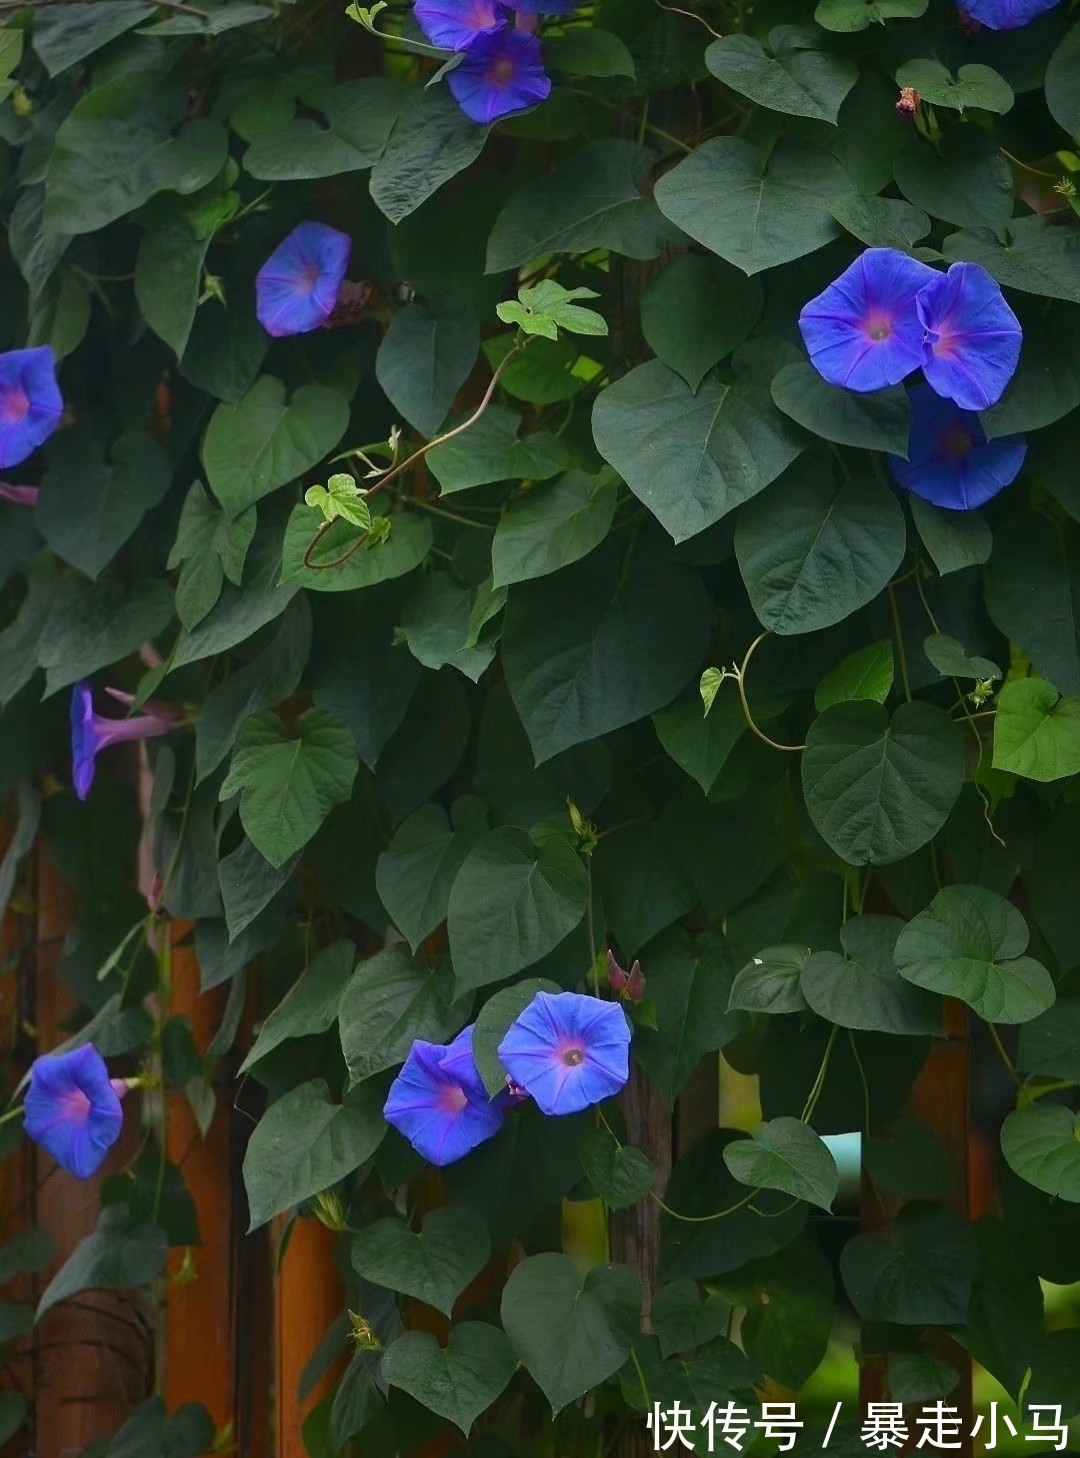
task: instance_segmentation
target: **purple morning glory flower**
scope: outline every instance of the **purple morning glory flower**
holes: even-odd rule
[[[37,348],[0,353],[0,469],[20,464],[57,429],[63,414],[63,402],[56,377],[56,360],[52,348],[46,345]]]
[[[120,1098],[126,1087],[122,1080],[111,1080],[103,1059],[92,1045],[86,1044],[70,1052],[41,1056],[31,1065],[28,1089],[24,1101],[24,1127],[28,1136],[46,1150],[58,1164],[82,1180],[97,1171],[106,1154],[119,1137],[123,1120]]]
[[[168,706],[160,705],[152,712],[121,719],[107,719],[94,711],[92,689],[85,681],[73,686],[70,709],[73,779],[77,796],[81,801],[86,799],[93,784],[97,754],[114,743],[153,737],[167,733],[178,726],[179,715]],[[106,689],[107,693],[120,702],[130,706],[133,701],[131,696],[114,689]]]
[[[959,9],[970,18],[994,30],[1005,30],[1019,28],[1029,23],[1042,14],[1056,7],[1060,0],[964,0]]]
[[[1020,323],[1005,300],[998,284],[984,268],[971,262],[952,263],[946,274],[938,274],[920,291],[916,299],[917,314],[926,332],[922,363],[924,376],[933,389],[966,410],[984,410],[997,403],[1014,374],[1023,337]]]
[[[490,32],[505,26],[508,12],[497,0],[416,0],[414,14],[426,37],[435,45],[458,51],[466,49],[479,34]]]
[[[256,276],[256,314],[267,333],[274,337],[284,337],[309,332],[325,324],[333,312],[349,261],[351,241],[345,233],[319,222],[307,221],[299,223],[269,257]]]
[[[543,69],[540,41],[535,35],[519,28],[478,33],[464,52],[465,60],[448,73],[447,84],[466,117],[477,123],[489,124],[504,116],[519,112],[547,98],[551,90],[551,81]]]
[[[898,383],[922,363],[924,330],[914,305],[917,292],[937,277],[931,268],[894,248],[868,248],[830,285],[802,308],[798,323],[812,363],[827,382],[859,392],[875,391]]]
[[[383,1115],[432,1165],[443,1166],[453,1163],[497,1133],[503,1121],[503,1109],[488,1096],[472,1057],[472,1026],[467,1027],[447,1046],[416,1040],[402,1068],[390,1088]]]
[[[562,15],[572,12],[582,0],[518,0],[514,7],[518,13],[527,15],[542,14]]]
[[[545,1114],[562,1115],[576,1112],[616,1094],[628,1081],[630,1030],[620,1006],[591,996],[569,992],[554,994],[540,992],[512,1024],[499,1046],[498,1055],[514,1083],[527,1091]]]
[[[937,506],[958,511],[974,509],[994,497],[1017,477],[1026,456],[1026,438],[1018,435],[987,441],[977,414],[960,410],[953,402],[938,395],[925,384],[910,392],[909,459],[889,456],[891,473],[900,486]]]

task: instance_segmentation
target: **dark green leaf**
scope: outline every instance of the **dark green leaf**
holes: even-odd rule
[[[395,315],[376,356],[376,379],[395,409],[426,438],[434,436],[476,360],[479,347],[479,332],[474,312],[466,306],[449,307],[434,311],[419,303],[412,303]]]
[[[425,805],[415,812],[398,827],[388,848],[380,855],[376,871],[377,889],[390,917],[414,950],[446,917],[451,887],[470,846],[470,838],[452,829],[445,811],[438,805]]]
[[[883,451],[907,458],[909,410],[906,392],[899,386],[868,394],[858,394],[827,383],[810,363],[800,359],[784,365],[772,381],[771,391],[774,402],[786,415],[816,435],[839,444]]]
[[[972,107],[1003,115],[1012,109],[1014,98],[1012,89],[1000,75],[987,66],[976,64],[962,65],[954,78],[947,66],[936,60],[911,60],[900,67],[896,74],[897,86],[915,88],[923,100],[933,105],[961,111]]]
[[[1080,1084],[1080,997],[1058,998],[1054,1006],[1021,1027],[1016,1058],[1017,1067],[1025,1073],[1053,1078],[1064,1078]],[[1070,897],[1070,907],[1074,904]]]
[[[1080,270],[1076,267],[1080,256],[1080,229],[1071,226],[1059,227],[1036,215],[1013,219],[1006,227],[1007,241],[1003,243],[988,228],[980,227],[947,236],[942,245],[943,255],[949,262],[963,260],[981,264],[1004,286],[1045,298],[1060,299],[1075,303],[1080,302]]]
[[[255,136],[243,159],[245,170],[256,179],[272,181],[300,181],[343,174],[372,167],[379,161],[400,111],[410,93],[394,78],[374,77],[350,81],[331,91],[322,106],[328,123],[325,129],[309,118],[299,118],[268,129]]]
[[[735,1278],[722,1284],[726,1295],[747,1309],[739,1335],[747,1354],[764,1372],[790,1388],[800,1388],[817,1368],[826,1353],[834,1317],[834,1276],[829,1263],[812,1241],[802,1237],[762,1260],[755,1261]],[[726,1156],[744,1141],[727,1146]]]
[[[693,942],[682,932],[674,931],[651,945],[643,963],[647,994],[656,1006],[656,1028],[638,1027],[634,1040],[634,1058],[648,1072],[671,1107],[703,1057],[724,1047],[741,1031],[746,1019],[737,1011],[728,1011],[733,967],[722,937],[704,936]]]
[[[563,989],[557,984],[540,976],[523,979],[496,993],[485,1002],[476,1019],[472,1043],[474,1062],[487,1091],[493,1098],[506,1090],[508,1075],[498,1056],[498,1049],[510,1026],[541,991],[555,994]]]
[[[740,1183],[759,1189],[778,1190],[830,1211],[838,1187],[839,1173],[833,1155],[813,1129],[795,1118],[780,1117],[764,1123],[747,1139],[734,1141],[724,1149],[724,1160],[729,1170]]]
[[[428,1211],[419,1232],[414,1232],[400,1219],[383,1219],[364,1227],[352,1240],[351,1257],[353,1267],[361,1277],[376,1284],[417,1298],[450,1317],[457,1297],[482,1269],[491,1251],[486,1225],[475,1215],[460,1206],[448,1206]]]
[[[858,1235],[842,1251],[840,1267],[844,1285],[857,1312],[864,1320],[906,1325],[946,1325],[968,1321],[972,1285],[977,1269],[977,1257],[972,1227],[943,1211],[904,1214],[897,1218],[891,1240],[878,1235]]]
[[[735,91],[759,105],[785,114],[818,118],[834,124],[842,102],[858,77],[858,69],[852,60],[823,48],[821,33],[812,26],[783,25],[772,30],[768,37],[769,56],[755,39],[745,34],[724,35],[709,46],[704,57],[711,73]]]
[[[411,88],[369,179],[371,198],[391,222],[396,224],[423,204],[442,185],[472,163],[483,148],[489,128],[469,122],[444,86]]]
[[[401,944],[389,947],[359,964],[345,990],[337,1010],[342,1048],[353,1086],[388,1068],[403,1062],[417,1039],[438,1043],[446,1042],[462,1027],[469,1005],[454,1002],[448,977],[416,963]]]
[[[1040,1341],[1043,1323],[1043,1293],[1032,1266],[1008,1226],[997,1217],[985,1216],[974,1225],[979,1252],[979,1271],[974,1285],[968,1324],[954,1332],[955,1337],[1013,1396],[1017,1396]]]
[[[593,1188],[610,1210],[621,1210],[645,1198],[651,1189],[655,1176],[655,1171],[648,1157],[639,1150],[629,1146],[617,1144],[607,1130],[597,1130],[586,1138],[581,1145],[582,1166]]]
[[[488,409],[479,422],[462,435],[434,449],[427,458],[428,465],[439,482],[444,495],[497,481],[522,479],[541,480],[557,475],[569,464],[567,451],[560,439],[543,431],[517,438],[521,419],[515,412],[497,406]]]
[[[163,1272],[166,1253],[165,1232],[151,1225],[140,1225],[129,1231],[127,1207],[115,1206],[102,1209],[94,1232],[84,1237],[52,1278],[39,1300],[34,1321],[40,1321],[47,1311],[82,1291],[90,1289],[122,1290],[146,1286]]]
[[[894,949],[904,924],[898,918],[875,915],[859,915],[846,922],[840,931],[845,957],[830,951],[817,952],[806,962],[801,975],[801,988],[807,1003],[818,1015],[839,1026],[856,1030],[908,1035],[942,1034],[942,1015],[939,1000],[904,981],[894,966]]]
[[[972,566],[982,565],[989,559],[993,543],[991,531],[984,517],[977,510],[963,513],[940,509],[912,495],[908,498],[913,520],[923,545],[942,576]]]
[[[821,712],[836,703],[865,699],[884,704],[894,684],[894,663],[892,640],[884,640],[857,651],[841,661],[821,682],[815,691],[815,707]]]
[[[1047,64],[1045,75],[1045,98],[1047,107],[1057,124],[1073,138],[1080,137],[1080,86],[1077,81],[1077,67],[1080,62],[1080,27],[1072,26],[1057,46]]]
[[[114,579],[91,584],[69,578],[54,593],[52,609],[42,629],[37,647],[38,661],[47,673],[46,694],[51,694],[135,652],[140,645],[157,637],[169,623],[173,612],[173,594],[167,583],[159,579],[140,579],[131,584],[128,592]]]
[[[721,260],[689,254],[672,262],[649,284],[640,298],[641,326],[645,339],[662,362],[682,377],[694,392],[698,389],[707,372],[741,344],[753,328],[761,312],[763,300],[761,286]]]
[[[545,576],[588,555],[607,535],[614,517],[618,487],[606,472],[594,477],[574,470],[559,477],[551,484],[535,487],[515,502],[499,520],[492,546],[493,585],[497,587]]]
[[[1001,1131],[1001,1148],[1010,1167],[1021,1178],[1042,1192],[1069,1202],[1080,1202],[1080,1116],[1060,1105],[1037,1103],[1017,1109],[1006,1118]]]
[[[356,967],[356,949],[353,943],[343,940],[331,944],[315,956],[285,997],[264,1021],[257,1037],[241,1066],[241,1074],[286,1040],[323,1033],[336,1022],[341,995]]]
[[[479,1322],[464,1322],[451,1329],[446,1347],[439,1347],[434,1336],[423,1332],[407,1332],[393,1343],[383,1359],[383,1377],[388,1385],[402,1389],[427,1408],[453,1423],[467,1436],[479,1415],[499,1397],[514,1373],[516,1362],[508,1338],[495,1327]]]
[[[998,230],[1004,227],[1012,216],[1014,202],[1012,177],[1008,163],[991,135],[971,125],[949,127],[937,149],[921,139],[912,139],[895,162],[895,178],[903,197],[929,215],[960,226]]]
[[[729,1010],[740,1009],[754,1013],[782,1014],[805,1011],[807,1004],[800,987],[801,973],[811,953],[806,946],[784,944],[765,948],[740,970],[733,981],[728,1003]]]
[[[836,32],[855,32],[865,30],[872,24],[883,24],[886,20],[894,18],[918,18],[927,10],[928,0],[818,0],[814,15],[815,21],[824,28]]]

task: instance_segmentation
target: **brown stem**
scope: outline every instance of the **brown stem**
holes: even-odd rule
[[[497,366],[485,393],[472,415],[451,430],[427,442],[405,460],[392,468],[374,485],[363,494],[366,501],[383,490],[436,447],[446,443],[467,431],[480,419],[490,405],[502,374],[512,358],[526,348],[528,339],[510,349]],[[363,545],[369,533],[365,532],[338,558],[326,563],[315,563],[310,560],[311,553],[333,525],[334,520],[322,524],[305,551],[302,561],[304,566],[314,570],[330,570],[347,562]]]

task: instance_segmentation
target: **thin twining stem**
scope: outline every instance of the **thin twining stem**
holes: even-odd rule
[[[767,630],[759,635],[751,644],[735,677],[744,717],[750,730],[763,742],[776,750],[784,752],[801,752],[806,749],[806,744],[788,745],[775,741],[761,730],[752,716],[745,688],[745,676],[752,656],[760,644],[771,635]]]

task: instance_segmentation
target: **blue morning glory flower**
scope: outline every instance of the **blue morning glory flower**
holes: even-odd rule
[[[503,1120],[503,1109],[489,1097],[475,1066],[472,1054],[473,1026],[466,1027],[448,1046],[416,1040],[402,1068],[390,1088],[384,1107],[384,1116],[432,1165],[443,1166],[453,1163],[498,1132]]]
[[[92,689],[87,682],[78,682],[73,687],[70,708],[71,739],[73,766],[73,783],[79,800],[86,799],[94,782],[96,755],[114,743],[148,738],[164,734],[177,727],[180,716],[166,705],[159,706],[155,712],[137,715],[122,719],[109,719],[99,715],[94,710]],[[119,702],[130,706],[134,698],[115,689],[106,689],[108,693]]]
[[[456,101],[469,119],[480,124],[490,124],[505,116],[521,111],[547,98],[551,90],[551,82],[543,68],[540,40],[535,35],[520,28],[478,33],[464,50],[465,60],[448,73],[447,83]]]
[[[508,11],[495,0],[416,0],[414,14],[425,35],[435,45],[458,51],[466,49],[477,35],[505,27]]]
[[[575,9],[582,0],[518,0],[513,9],[522,14],[547,14],[558,15],[567,14]]]
[[[798,323],[812,363],[827,382],[859,392],[871,392],[899,383],[922,363],[924,330],[915,308],[916,293],[938,276],[930,267],[894,248],[868,248],[830,285],[802,308]]]
[[[937,506],[958,511],[975,509],[998,494],[1016,478],[1023,464],[1027,450],[1025,437],[1017,435],[988,441],[976,413],[960,410],[953,402],[938,395],[925,384],[910,392],[909,459],[889,456],[890,471],[898,485]]]
[[[56,359],[51,346],[0,353],[0,469],[18,465],[55,432],[63,415],[63,402],[56,377]]]
[[[1021,325],[1003,296],[999,285],[984,268],[972,262],[954,262],[945,274],[938,274],[917,294],[916,309],[926,334],[922,364],[924,376],[933,389],[966,410],[984,410],[997,403],[1012,378],[1019,358],[1022,339]]]
[[[334,310],[349,261],[352,240],[339,230],[319,222],[305,221],[297,225],[268,258],[256,276],[256,314],[267,333],[274,337],[284,337],[309,332],[325,324]]]
[[[1005,30],[1019,28],[1026,25],[1039,16],[1056,7],[1060,0],[962,0],[961,10],[970,18],[993,30]]]
[[[630,1028],[619,1005],[592,996],[568,992],[553,994],[540,992],[516,1019],[499,1045],[498,1055],[515,1085],[526,1090],[545,1114],[560,1115],[574,1113],[614,1095],[626,1084],[629,1076]]]
[[[103,1059],[92,1045],[86,1044],[70,1052],[41,1056],[32,1063],[23,1112],[26,1134],[49,1153],[58,1164],[82,1180],[97,1171],[106,1154],[119,1137],[123,1120],[120,1097],[126,1086],[122,1080],[111,1080]]]

